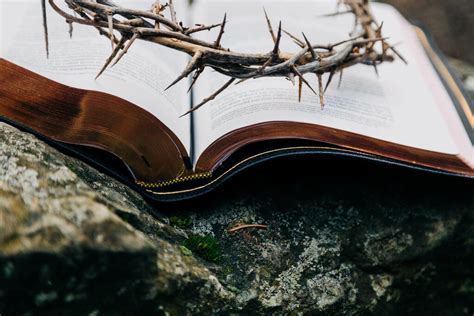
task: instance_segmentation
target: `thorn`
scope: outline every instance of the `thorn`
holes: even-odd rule
[[[351,10],[348,10],[344,11],[338,11],[334,13],[325,14],[321,15],[318,16],[320,17],[333,17],[341,15],[350,14],[348,13],[353,13],[353,11]]]
[[[340,88],[342,84],[343,74],[343,69],[341,69],[340,72],[339,80],[338,85],[338,89]]]
[[[120,41],[114,49],[111,54],[107,59],[106,62],[101,69],[95,78],[96,81],[103,73],[115,57],[126,42],[126,38],[124,37],[123,36],[120,40]]]
[[[372,63],[376,74],[378,78],[379,77],[380,77],[377,64],[376,61],[372,61],[374,62]]]
[[[315,95],[319,95],[317,93],[311,86],[304,77],[293,64],[292,69],[294,72],[300,79]]]
[[[49,38],[48,25],[46,7],[46,0],[41,0],[42,11],[43,23],[44,35],[46,54],[47,58],[49,58]]]
[[[218,48],[220,47],[221,40],[223,35],[225,31],[225,29],[227,18],[226,19],[227,15],[225,12],[224,16],[218,36],[218,37],[215,43],[214,44],[215,47]]]
[[[376,32],[377,36],[378,37],[382,37],[382,29],[384,25],[384,21],[382,21]]]
[[[134,34],[130,40],[128,42],[123,50],[119,55],[115,61],[112,65],[112,67],[116,65],[123,57],[128,51],[131,46],[134,42],[139,36],[139,34],[138,33],[134,33]]]
[[[270,33],[272,38],[273,42],[276,43],[277,39],[273,30],[273,28],[271,22],[265,9],[266,8],[263,8],[264,12],[268,27]]]
[[[331,71],[327,82],[324,90],[324,94],[325,94],[332,80],[335,73],[335,71]]]
[[[194,71],[199,60],[202,56],[202,52],[197,52],[193,57],[186,67],[184,71],[167,87],[166,87],[164,91],[166,91],[183,79],[185,78]]]
[[[390,50],[391,50],[407,65],[408,65],[408,61],[399,53],[397,49],[396,49],[392,46],[391,45]]]
[[[114,50],[114,37],[113,30],[114,32],[113,21],[113,16],[110,12],[110,14],[107,14],[108,25],[110,37],[112,50]]]
[[[74,31],[73,27],[73,23],[72,22],[68,22],[69,26],[69,35],[71,40],[73,36],[73,29]]]
[[[177,77],[179,78],[177,78],[171,83],[170,84],[170,85],[166,87],[164,91],[167,91],[168,90],[173,86],[185,78],[190,74],[185,72],[187,71],[186,70]]]
[[[263,72],[274,60],[275,59],[273,53],[272,56],[257,70],[257,74],[262,74]]]
[[[279,25],[278,34],[276,39],[274,48],[272,54],[274,55],[272,56],[277,56],[279,53],[279,46],[281,41],[282,33],[282,24],[280,20]]]
[[[302,34],[306,42],[306,44],[312,56],[315,61],[318,60],[318,57],[311,44],[308,39],[303,32]]]
[[[210,96],[194,107],[179,117],[183,117],[189,114],[190,113],[195,111],[204,105],[213,100],[221,93],[226,89],[237,79],[233,78],[232,78],[218,90]]]
[[[303,48],[305,48],[305,43],[301,40],[287,31],[283,30],[283,32],[291,38],[295,43],[296,44],[300,47]]]
[[[219,27],[221,26],[220,22],[219,24],[215,24],[207,26],[200,26],[192,28],[185,30],[184,34],[187,35],[188,35],[199,32],[207,30],[211,30],[217,27]]]
[[[341,45],[358,39],[362,37],[362,35],[360,36],[355,37],[345,40],[341,41],[337,43],[330,45],[328,46],[329,50],[333,50],[336,47]]]
[[[193,77],[192,83],[191,84],[187,92],[188,93],[190,92],[193,87],[204,70],[206,68],[202,67],[204,68],[199,68],[195,73]]]
[[[303,82],[301,78],[299,78],[298,91],[298,102],[301,102],[302,96],[302,92]]]
[[[319,90],[319,94],[320,100],[321,109],[324,109],[325,104],[324,95],[323,83],[322,76],[321,74],[317,74]]]

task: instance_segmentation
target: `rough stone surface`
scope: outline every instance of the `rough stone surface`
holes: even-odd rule
[[[221,302],[226,302],[231,295],[205,266],[193,257],[182,255],[179,244],[186,234],[167,225],[165,220],[150,216],[151,208],[134,192],[80,162],[59,153],[34,137],[1,123],[0,131],[0,315],[13,315],[47,313],[94,315],[124,313],[141,310],[154,314],[163,309],[179,314],[195,309],[203,310],[217,308]]]

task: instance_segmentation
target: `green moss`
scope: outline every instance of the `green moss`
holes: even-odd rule
[[[169,218],[170,222],[171,225],[178,228],[185,229],[190,228],[193,224],[193,220],[189,217],[175,216],[173,216]]]
[[[193,254],[191,250],[186,247],[182,245],[182,246],[179,247],[181,251],[184,256],[192,256]]]
[[[221,248],[217,240],[213,237],[208,235],[204,236],[196,235],[192,235],[184,242],[184,246],[193,253],[198,256],[205,260],[216,263],[220,261],[221,257]]]

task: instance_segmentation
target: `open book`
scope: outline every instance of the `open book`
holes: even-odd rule
[[[44,44],[40,1],[5,0],[0,3],[0,116],[57,142],[102,149],[121,159],[127,166],[135,182],[156,196],[203,190],[240,168],[285,153],[328,151],[384,160],[418,168],[469,177],[474,177],[474,119],[472,106],[423,32],[410,24],[390,5],[373,3],[374,15],[384,23],[384,32],[408,61],[408,66],[399,60],[381,65],[378,77],[371,67],[359,65],[346,70],[339,86],[336,79],[326,93],[326,106],[321,110],[318,97],[307,90],[299,103],[297,88],[283,78],[267,78],[252,80],[233,86],[190,116],[179,117],[223,84],[227,78],[212,71],[206,71],[191,92],[187,93],[189,82],[182,82],[165,92],[165,88],[184,68],[189,58],[184,54],[146,42],[137,41],[120,63],[106,71],[98,80],[93,80],[110,53],[110,41],[98,35],[95,29],[76,25],[71,40],[68,33],[69,25],[49,8],[50,55],[47,60]],[[346,39],[353,25],[351,15],[328,18],[322,15],[335,12],[335,1],[283,1],[199,0],[192,6],[179,0],[177,13],[190,15],[178,17],[190,26],[193,22],[217,24],[226,11],[229,21],[222,45],[242,52],[264,52],[273,49],[262,10],[263,5],[273,21],[282,21],[284,29],[294,34],[305,33],[311,42],[332,43]],[[116,1],[133,8],[148,8],[152,1]],[[281,45],[283,51],[296,51],[294,44],[287,37]],[[217,33],[212,31],[198,36],[210,41],[215,40]],[[317,86],[316,78],[307,77],[311,85]]]

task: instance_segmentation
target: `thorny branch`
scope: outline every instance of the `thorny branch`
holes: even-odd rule
[[[189,63],[177,79],[170,84],[169,88],[185,78],[192,76],[194,85],[205,68],[210,68],[229,77],[229,81],[217,91],[197,105],[186,114],[193,111],[214,99],[238,79],[237,83],[250,79],[266,77],[284,77],[294,82],[295,77],[299,80],[298,89],[299,99],[301,99],[303,84],[320,97],[321,108],[325,106],[324,95],[335,74],[339,72],[341,77],[344,69],[357,64],[372,65],[377,73],[378,64],[395,60],[390,52],[406,62],[394,47],[390,45],[382,35],[383,23],[379,24],[372,14],[369,0],[338,0],[338,7],[344,5],[347,9],[330,15],[353,14],[355,19],[355,26],[347,40],[337,43],[325,45],[313,45],[303,33],[302,39],[283,30],[281,20],[276,33],[266,10],[264,14],[274,48],[268,53],[247,54],[236,52],[221,46],[221,41],[225,31],[227,16],[225,14],[221,23],[210,25],[197,24],[187,28],[177,19],[173,0],[162,5],[159,0],[155,0],[150,11],[144,11],[120,7],[109,0],[64,0],[71,12],[66,12],[57,5],[55,0],[41,0],[43,11],[46,48],[49,54],[47,21],[46,20],[46,2],[69,23],[71,33],[73,23],[94,27],[102,34],[111,40],[112,52],[99,72],[98,77],[111,65],[117,64],[127,52],[136,40],[144,40],[186,53],[192,57]],[[209,43],[193,37],[193,34],[219,27],[219,31],[216,41]],[[295,53],[284,52],[279,49],[283,33],[289,36],[300,49]],[[317,75],[318,83],[318,92],[314,90],[305,78],[307,74]],[[324,86],[322,75],[329,72],[328,80]],[[376,50],[377,42],[382,49]],[[114,34],[120,34],[119,40]]]

